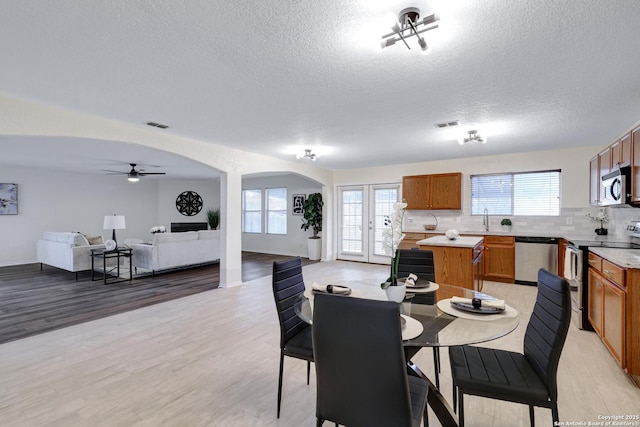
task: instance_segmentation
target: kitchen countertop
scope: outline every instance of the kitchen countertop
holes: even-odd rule
[[[517,230],[519,231],[512,230],[507,232],[500,230],[491,230],[489,231],[477,230],[457,229],[460,235],[487,236],[502,236],[541,237],[562,238],[572,242],[576,241],[581,242],[628,242],[630,239],[626,236],[613,236],[615,235],[600,236],[593,233],[575,233],[559,231],[553,232],[554,231],[544,232],[536,231],[532,232]],[[412,227],[403,229],[404,232],[413,233],[420,233],[438,235],[444,235],[447,229],[439,229],[426,231],[422,228],[416,228]]]
[[[640,250],[636,249],[601,248],[595,247],[590,247],[589,251],[606,259],[622,267],[636,269],[640,268]]]
[[[461,236],[454,240],[447,239],[445,236],[435,236],[420,240],[415,243],[420,246],[444,246],[466,248],[472,248],[474,247],[483,240],[483,236]]]

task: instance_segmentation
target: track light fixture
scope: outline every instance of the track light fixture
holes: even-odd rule
[[[484,138],[480,135],[479,134],[477,130],[472,130],[468,131],[468,136],[460,139],[458,144],[463,145],[468,143],[475,142],[486,143],[486,138]]]
[[[297,159],[308,158],[313,161],[316,161],[317,157],[316,154],[312,153],[312,150],[310,149],[305,149],[304,152],[297,155],[296,156]]]
[[[424,38],[420,34],[438,27],[436,23],[439,19],[435,13],[428,16],[420,20],[420,9],[413,7],[402,9],[398,16],[398,21],[391,28],[393,32],[382,36],[381,47],[384,48],[392,45],[401,40],[405,44],[408,49],[411,49],[406,39],[410,37],[417,37],[419,45],[422,51],[426,51],[428,46]]]

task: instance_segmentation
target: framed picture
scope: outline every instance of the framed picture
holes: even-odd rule
[[[0,183],[0,215],[18,215],[18,210],[17,184],[9,183]]]
[[[303,210],[303,208],[306,197],[304,194],[295,194],[291,197],[293,197],[292,210],[292,214],[295,215],[303,215],[304,208]]]

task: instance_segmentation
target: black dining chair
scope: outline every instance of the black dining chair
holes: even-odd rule
[[[435,269],[433,252],[430,250],[421,250],[417,248],[411,249],[397,249],[397,256],[399,256],[398,265],[398,277],[402,278],[414,273],[420,279],[435,282]],[[436,301],[436,292],[430,292],[425,294],[416,293],[413,297],[414,301],[422,304],[435,305]],[[440,387],[439,379],[440,367],[440,353],[438,347],[433,347],[433,354],[436,388]]]
[[[468,394],[529,405],[530,423],[534,427],[534,406],[551,408],[554,425],[558,422],[557,391],[557,368],[568,330],[571,316],[571,305],[569,284],[566,280],[544,269],[538,271],[538,292],[532,315],[526,329],[524,340],[524,354],[515,352],[470,346],[450,347],[449,352],[453,381],[453,407],[456,408],[456,388],[458,396],[458,415],[460,427],[464,425],[463,395]]]
[[[325,420],[352,427],[362,426],[373,427],[418,427],[423,416],[427,416],[426,404],[428,392],[428,382],[421,378],[407,374],[407,366],[402,343],[400,309],[397,303],[326,294],[316,294],[314,298],[313,323],[313,338],[317,386],[316,418],[318,427],[322,425]]]
[[[303,321],[294,311],[294,303],[297,297],[304,292],[305,288],[302,273],[302,262],[300,256],[289,260],[273,263],[273,274],[272,279],[274,296],[280,327],[280,359],[277,402],[277,415],[279,419],[280,413],[283,377],[284,357],[287,356],[307,361],[307,384],[309,384],[310,374],[310,363],[314,361],[311,331],[311,326]]]

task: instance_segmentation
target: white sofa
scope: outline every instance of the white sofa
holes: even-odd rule
[[[42,239],[37,242],[37,260],[38,262],[76,273],[77,279],[77,272],[91,269],[91,249],[104,249],[104,243],[90,245],[86,237],[82,233],[66,232],[44,232]],[[101,236],[98,240],[102,242]]]
[[[133,254],[132,261],[134,268],[148,270],[154,272],[164,270],[212,262],[220,259],[220,230],[204,230],[173,233],[160,233],[154,234],[152,242],[148,244],[132,244]]]

